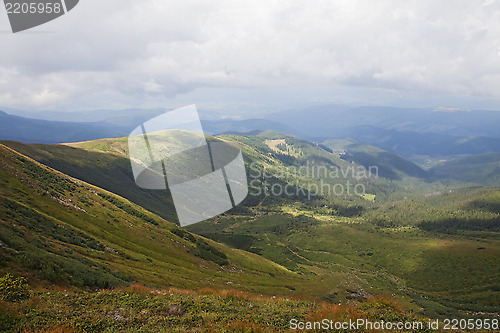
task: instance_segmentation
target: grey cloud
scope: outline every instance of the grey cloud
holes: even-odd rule
[[[500,99],[500,4],[495,1],[376,1],[234,1],[226,0],[210,3],[206,1],[122,0],[86,0],[65,16],[37,29],[55,31],[47,34],[1,34],[2,48],[8,51],[0,53],[0,105],[16,107],[48,107],[105,92],[137,97],[154,95],[173,96],[199,87],[284,88],[291,86],[339,86],[383,88],[404,91],[417,91],[447,94],[484,96]],[[3,27],[7,23],[5,16],[0,22]]]

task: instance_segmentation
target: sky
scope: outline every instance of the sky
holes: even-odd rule
[[[431,0],[388,1],[278,0],[253,1],[227,0],[212,1],[168,0],[82,0],[73,10],[58,19],[41,26],[15,34],[11,32],[5,9],[0,9],[0,107],[28,110],[61,110],[74,111],[94,109],[147,108],[173,108],[195,103],[201,108],[222,114],[253,114],[314,104],[426,106],[474,109],[500,109],[500,1],[490,0]]]

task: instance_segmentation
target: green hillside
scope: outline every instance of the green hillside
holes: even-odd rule
[[[316,269],[299,269],[277,257],[268,255],[283,265],[267,260],[264,256],[236,249],[190,233],[172,223],[124,198],[48,167],[0,143],[0,330],[8,332],[31,331],[55,332],[150,331],[176,331],[199,330],[211,332],[247,330],[258,332],[287,332],[290,319],[307,320],[331,319],[335,321],[360,318],[375,320],[428,320],[402,308],[419,309],[405,301],[402,306],[390,298],[371,296],[390,293],[391,285],[382,284],[375,290],[368,292],[369,283],[358,280],[350,269],[329,272],[319,265]],[[117,172],[122,157],[118,154],[102,153],[63,146],[24,145],[8,141],[9,146],[20,147],[38,158],[60,163],[77,174],[95,157],[93,174],[104,176],[104,184],[113,185],[109,172]],[[29,286],[19,282],[4,273],[28,277]],[[297,224],[316,225],[315,219],[298,217]],[[293,223],[294,218],[283,213],[282,217]],[[235,219],[238,212],[234,212],[226,218]],[[246,294],[228,288],[252,292]],[[155,287],[146,288],[136,283]],[[88,178],[92,173],[82,173]],[[199,291],[177,289],[191,288]]]
[[[337,184],[362,184],[365,192],[375,195],[375,200],[381,202],[409,193],[455,189],[464,183],[455,181],[444,183],[437,181],[431,183],[427,179],[417,177],[423,170],[396,155],[372,146],[356,144],[356,152],[362,153],[363,149],[368,150],[371,157],[365,160],[353,161],[337,154],[330,152],[326,146],[319,145],[288,135],[272,131],[265,131],[256,136],[248,135],[224,135],[216,137],[208,137],[209,140],[223,140],[235,145],[242,150],[247,170],[251,170],[252,165],[261,172],[265,169],[269,175],[278,174],[279,178],[283,178],[283,172],[294,175],[286,180],[273,178],[273,182],[285,181],[293,184],[299,177],[299,185],[307,187],[307,183],[311,181],[319,185],[322,181],[332,188]],[[61,145],[24,144],[5,140],[4,144],[53,168],[72,176],[120,195],[171,221],[176,221],[172,202],[168,191],[149,191],[137,187],[134,182],[128,158],[127,138],[116,138]],[[342,205],[350,205],[354,202],[363,205],[367,201],[357,196],[330,195],[330,199]],[[315,177],[300,177],[297,172],[301,167]],[[375,174],[368,175],[369,167],[377,167]],[[248,198],[246,205],[257,204],[259,200],[252,201]],[[358,175],[360,165],[367,170]],[[285,142],[274,147],[273,142]],[[339,171],[332,176],[331,171]],[[377,156],[374,152],[383,154]],[[394,180],[391,175],[396,175]]]
[[[9,271],[30,272],[34,279],[78,286],[111,287],[137,281],[159,286],[172,286],[194,288],[227,286],[228,283],[243,290],[282,294],[296,290],[310,293],[311,283],[282,267],[255,255],[236,250],[190,234],[175,225],[121,197],[58,172],[12,150],[0,144],[0,210],[1,272]]]
[[[128,157],[127,138],[106,139],[81,143],[82,144],[59,145],[25,144],[12,141],[0,141],[1,143],[52,168],[121,196],[153,212],[170,221],[176,221],[176,216],[171,197],[168,191],[147,191],[135,185]],[[76,149],[80,145],[88,149]]]
[[[49,332],[53,333],[74,332],[197,332],[217,333],[222,332],[257,332],[261,333],[296,332],[299,324],[307,321],[320,323],[326,319],[330,327],[347,322],[361,319],[372,322],[379,321],[391,322],[396,321],[408,323],[408,327],[397,332],[430,332],[426,325],[429,319],[405,310],[395,301],[387,297],[372,298],[362,303],[342,304],[244,293],[233,290],[216,290],[208,288],[197,291],[175,288],[162,289],[134,285],[111,290],[101,290],[97,292],[88,292],[80,290],[37,290],[29,299],[12,303],[0,302],[0,329],[5,332]],[[349,331],[365,332],[362,324],[358,329]],[[322,332],[320,328],[312,332]]]
[[[455,158],[439,164],[430,169],[429,172],[433,177],[456,179],[475,183],[487,186],[500,186],[500,153],[493,153],[489,154],[475,155]]]
[[[423,170],[393,154],[389,158],[379,155],[386,152],[375,147],[351,142],[353,152],[368,154],[372,160],[398,176],[394,179],[369,175],[362,178],[349,172],[338,177],[301,170],[349,170],[363,166],[361,161],[350,161],[334,150],[347,142],[331,143],[331,148],[275,132],[266,132],[257,136],[223,135],[208,140],[222,140],[238,146],[242,150],[247,168],[251,193],[240,207],[213,219],[191,226],[188,230],[227,246],[208,243],[226,256],[233,265],[244,272],[254,272],[257,266],[264,265],[253,279],[245,274],[236,277],[222,268],[219,279],[209,282],[210,271],[200,279],[200,272],[193,274],[208,285],[219,286],[230,285],[241,290],[297,295],[307,295],[334,302],[362,301],[374,295],[392,295],[406,308],[433,317],[456,317],[475,318],[499,312],[500,240],[498,236],[498,189],[480,189],[458,190],[465,182],[435,182],[417,176]],[[170,221],[173,211],[168,192],[142,190],[135,186],[128,162],[126,139],[106,139],[67,145],[27,145],[11,142],[4,143],[31,157],[72,176],[118,194],[131,206],[137,204]],[[307,191],[317,185],[345,185],[347,181],[365,186],[366,195],[321,193],[314,194]],[[212,260],[206,264],[208,268],[227,267],[222,256],[209,255]],[[291,187],[296,195],[272,194],[274,185]],[[180,278],[166,284],[159,278],[149,278],[150,283],[177,286]],[[151,230],[162,229],[160,216],[152,216],[160,225],[150,226]],[[195,243],[188,234],[181,234],[191,248]],[[97,196],[105,204],[115,200]],[[192,286],[188,280],[182,280],[182,286]],[[171,258],[162,257],[157,260],[169,262]],[[194,260],[201,260],[191,250]],[[448,277],[436,279],[436,274]]]
[[[394,153],[387,150],[369,144],[363,143],[350,139],[328,139],[323,142],[324,145],[332,149],[344,149],[346,152],[343,158],[348,161],[353,161],[366,167],[377,164],[379,172],[379,176],[385,178],[393,180],[399,180],[404,177],[427,178],[428,176],[426,172],[418,166]]]
[[[386,211],[391,209],[389,205],[382,207],[380,214],[374,208],[357,217],[338,216],[324,200],[281,205],[271,203],[255,211],[251,218],[243,216],[221,217],[191,226],[189,230],[221,242],[259,254],[297,272],[322,276],[323,281],[337,280],[341,281],[336,287],[325,291],[324,297],[339,300],[345,298],[359,298],[372,293],[390,293],[409,305],[418,305],[429,316],[465,316],[465,310],[473,312],[499,312],[500,267],[498,259],[500,255],[500,239],[498,235],[498,213],[475,214],[481,218],[488,219],[491,229],[453,227],[452,232],[442,229],[443,221],[452,219],[451,207],[435,207],[435,211],[426,216],[436,215],[436,219],[426,219],[427,223],[436,223],[436,225],[405,225],[394,222]],[[478,197],[474,204],[485,201],[485,208],[500,203],[497,190],[491,190],[493,203],[487,200],[490,196]],[[396,202],[394,215],[411,216],[417,213]],[[463,206],[469,216],[474,216],[471,206]],[[379,223],[390,220],[389,224]]]
[[[4,144],[42,163],[69,175],[117,194],[171,221],[176,221],[176,216],[171,197],[168,191],[145,190],[138,187],[134,181],[128,157],[127,139],[122,137],[117,139],[107,139],[63,145],[24,144],[5,140]],[[280,153],[272,150],[267,143],[270,138],[261,136],[224,135],[217,138],[209,138],[209,140],[224,140],[235,145],[241,149],[244,155],[244,159],[248,171],[252,164],[261,171],[265,168],[269,175],[279,174],[284,170],[295,170],[309,162],[311,169],[313,164],[348,170],[352,168],[351,164],[317,147],[313,144],[290,136],[283,137],[289,141],[291,147],[302,155],[295,156]],[[335,199],[347,205],[354,200],[364,204],[365,199],[357,198],[350,198],[346,201],[342,196]],[[248,206],[256,205],[262,198],[250,197],[244,202]],[[299,177],[301,186],[308,182],[308,177]],[[280,181],[286,183],[278,177],[271,177],[273,182]],[[347,179],[355,183],[352,175],[348,172]],[[340,179],[336,178],[324,180],[335,183]],[[293,183],[297,177],[292,177],[287,181]],[[365,184],[369,187],[374,185]]]

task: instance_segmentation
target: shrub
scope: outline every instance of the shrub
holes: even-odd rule
[[[14,327],[18,324],[18,322],[20,319],[16,312],[16,311],[11,305],[6,302],[2,301],[0,301],[0,332],[14,331]]]
[[[26,299],[31,296],[32,292],[27,282],[26,278],[22,277],[15,278],[15,277],[8,273],[1,278],[0,279],[0,298],[5,301],[14,302]]]
[[[211,261],[221,266],[228,264],[227,256],[223,253],[203,240],[195,237],[190,233],[182,229],[176,228],[176,229],[169,230],[174,234],[190,242],[195,246],[190,246],[190,252],[196,256],[201,258],[205,260]]]
[[[129,214],[137,217],[141,219],[146,222],[150,223],[154,225],[158,225],[158,223],[152,218],[141,212],[136,210],[131,206],[125,203],[110,195],[103,193],[98,193],[99,197],[100,196],[124,211]]]

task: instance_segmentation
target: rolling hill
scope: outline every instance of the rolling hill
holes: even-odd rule
[[[158,286],[171,286],[195,288],[225,286],[230,282],[233,286],[242,290],[278,294],[291,293],[291,288],[310,293],[311,283],[281,266],[252,254],[230,248],[189,233],[162,218],[123,198],[47,167],[5,146],[0,144],[0,235],[1,271],[30,272],[33,278],[54,283],[103,288],[125,285],[135,281]]]
[[[280,265],[259,255],[222,244],[178,228],[175,224],[124,198],[81,180],[94,174],[94,181],[117,187],[110,174],[122,180],[128,176],[126,168],[120,171],[122,143],[118,140],[102,140],[77,144],[87,149],[58,145],[28,145],[15,142],[0,143],[0,276],[0,330],[7,332],[38,330],[60,332],[118,330],[123,331],[144,330],[148,331],[199,330],[212,331],[250,329],[262,332],[285,332],[293,318],[345,320],[362,316],[372,320],[387,319],[396,316],[402,321],[428,320],[405,309],[391,298],[369,296],[390,291],[384,288],[368,293],[362,292],[368,283],[357,280],[352,272],[345,270],[328,273],[321,267],[314,273],[294,269],[294,265]],[[35,290],[27,293],[26,299],[5,299],[6,295],[16,295],[18,288],[30,288],[7,273],[26,277]],[[40,159],[71,170],[78,178],[71,177],[20,153],[11,147],[27,152]],[[298,217],[297,222],[315,225],[314,219]],[[119,188],[126,193],[136,188],[123,185]],[[229,219],[236,217],[240,210],[227,215]],[[8,294],[4,294],[6,283],[11,283]],[[264,162],[269,158],[254,151]],[[85,172],[92,160],[95,168]],[[346,303],[354,298],[362,303]],[[294,218],[283,216],[294,223]],[[261,140],[261,149],[267,145]],[[405,302],[405,307],[415,308]],[[346,305],[331,303],[340,301]]]
[[[480,154],[496,152],[500,151],[500,139],[495,137],[477,136],[457,136],[448,134],[436,133],[422,133],[411,131],[403,131],[391,129],[385,129],[372,126],[361,126],[351,128],[342,135],[336,136],[347,136],[352,137],[360,141],[369,143],[376,146],[394,151],[405,157],[410,157],[414,155],[447,156],[463,154]]]
[[[333,149],[341,149],[346,151],[342,158],[350,162],[352,161],[365,167],[374,166],[378,167],[379,176],[385,178],[393,180],[399,180],[405,177],[412,177],[424,179],[428,178],[428,174],[422,169],[413,163],[388,150],[379,148],[375,146],[354,140],[336,139],[330,139],[323,142],[324,145]]]
[[[458,157],[439,164],[431,168],[429,172],[432,176],[442,178],[448,178],[471,182],[487,186],[500,186],[500,153],[493,153],[491,154],[484,154]]]
[[[423,170],[392,153],[389,159],[379,153],[391,153],[353,140],[331,141],[329,147],[272,131],[268,131],[255,135],[226,135],[211,137],[209,141],[223,140],[237,146],[243,151],[250,178],[254,172],[269,183],[258,182],[254,189],[269,190],[248,196],[243,205],[218,217],[189,227],[189,231],[207,238],[198,238],[168,222],[175,222],[171,201],[167,192],[141,190],[134,184],[127,158],[126,138],[100,140],[61,145],[43,145],[2,142],[11,156],[20,156],[26,160],[12,168],[14,173],[32,158],[68,175],[85,186],[103,188],[94,205],[89,208],[71,189],[62,196],[101,219],[94,220],[81,211],[78,215],[90,219],[88,225],[99,225],[96,230],[59,218],[87,236],[118,251],[128,251],[131,258],[144,258],[130,263],[127,258],[121,260],[122,265],[136,265],[131,268],[115,267],[115,258],[109,259],[103,267],[113,266],[108,272],[123,272],[128,279],[159,285],[199,286],[198,282],[172,274],[171,257],[149,248],[175,245],[165,237],[184,244],[188,250],[177,255],[186,258],[188,268],[197,270],[192,276],[203,285],[221,287],[231,282],[230,286],[243,290],[273,293],[313,296],[334,302],[361,301],[374,295],[391,294],[406,308],[434,317],[477,317],[481,313],[498,313],[498,258],[500,251],[498,240],[498,189],[481,190],[456,190],[445,184],[417,177]],[[300,172],[301,168],[314,166],[332,170],[361,166],[355,161],[349,161],[333,150],[348,144],[355,152],[364,152],[401,178],[358,178],[349,174],[344,177],[328,177]],[[343,184],[347,181],[364,183],[369,196],[320,194],[316,195],[276,195],[269,191],[275,185],[306,189],[312,184]],[[104,237],[99,228],[112,232],[122,218],[130,221],[134,218],[149,231],[139,235],[145,250],[126,247],[125,241]],[[8,193],[8,198],[29,207],[41,206],[29,188],[23,187],[28,203]],[[439,280],[434,279],[437,272],[450,278]],[[12,183],[4,187],[16,189],[21,185]],[[468,273],[455,275],[456,269]],[[159,226],[146,221],[152,218]],[[122,207],[133,207],[129,213]],[[459,187],[465,184],[458,182],[454,186]],[[52,205],[54,200],[46,196]]]

